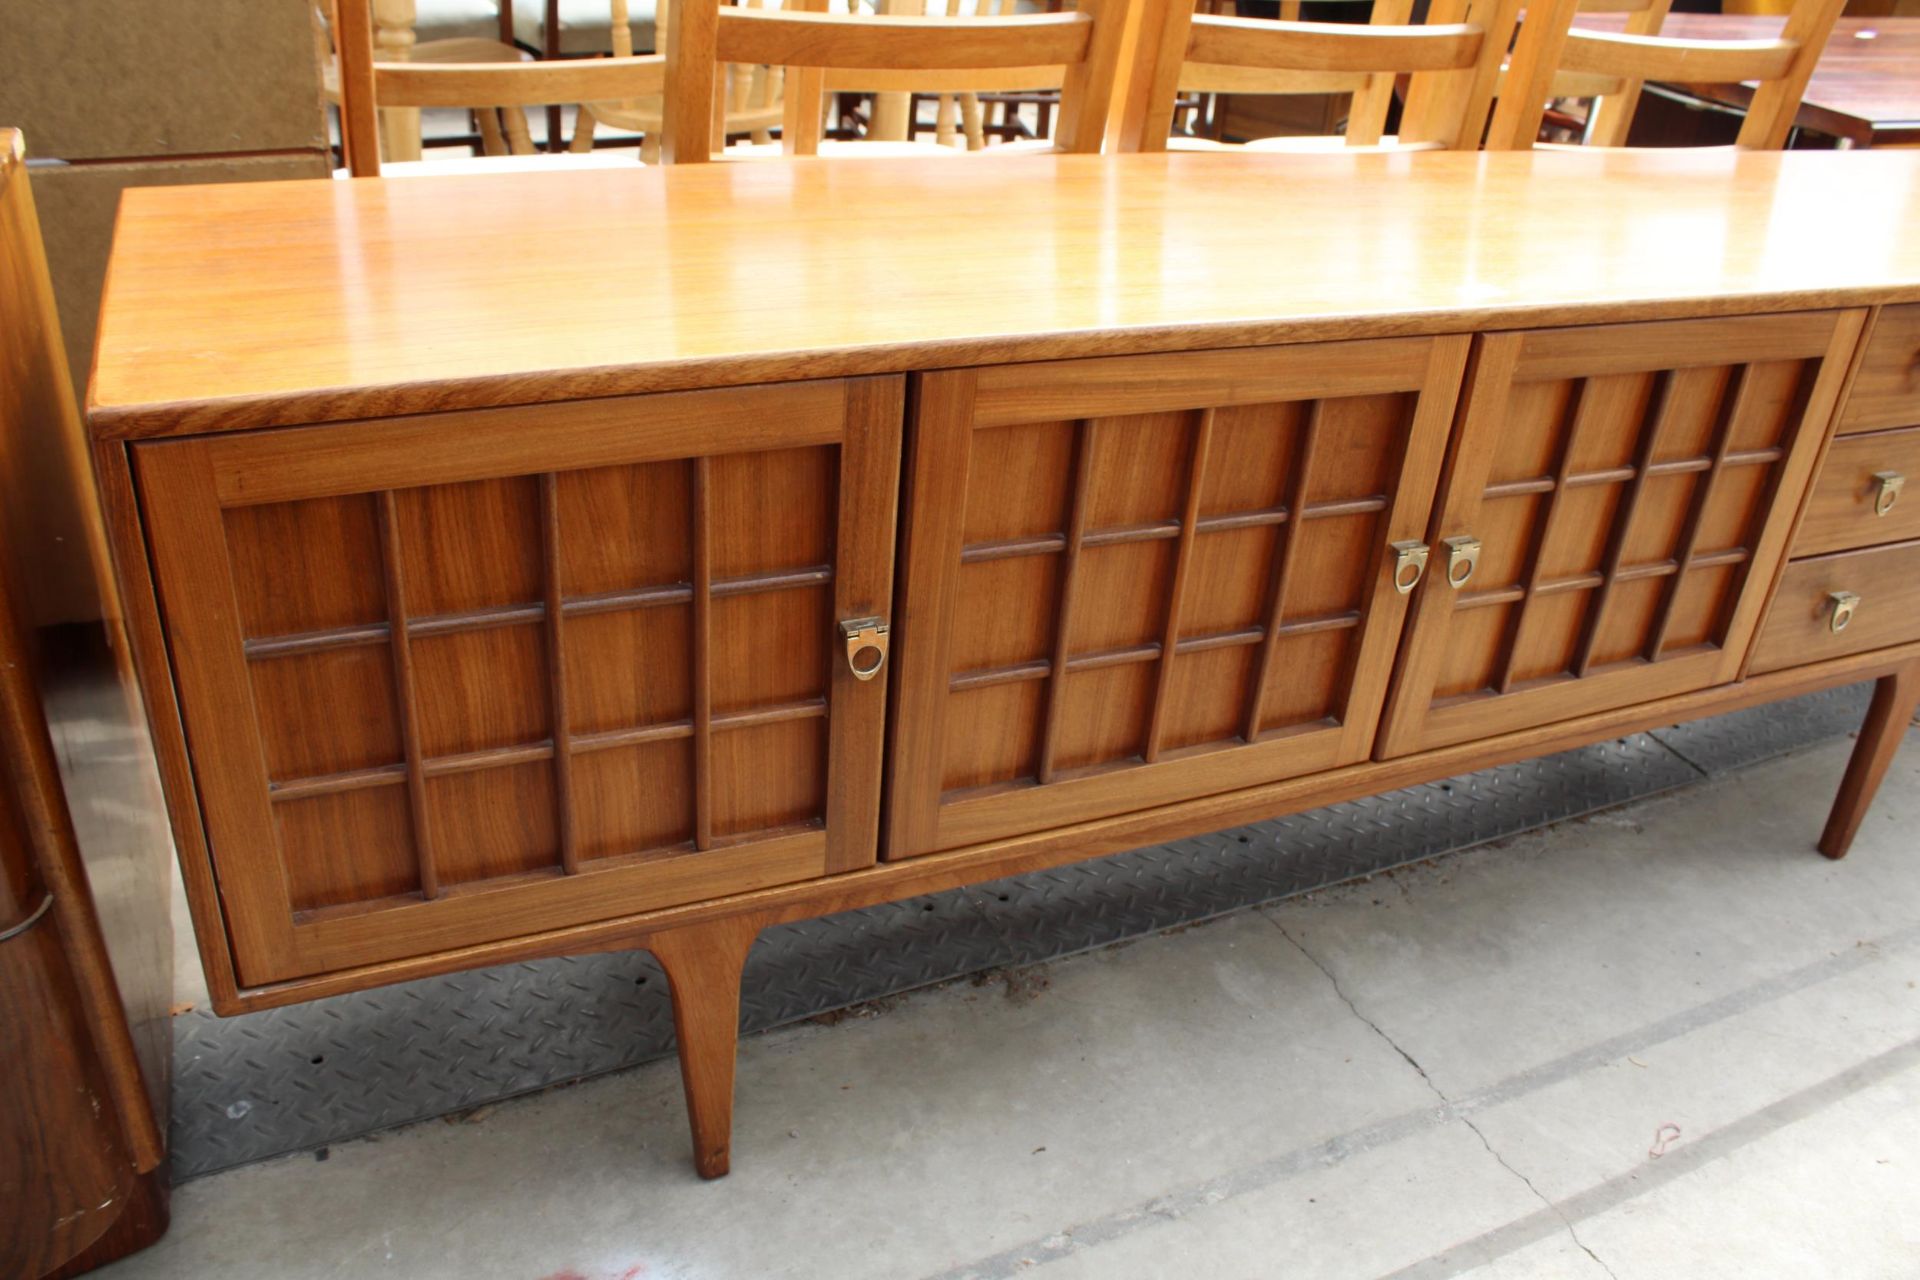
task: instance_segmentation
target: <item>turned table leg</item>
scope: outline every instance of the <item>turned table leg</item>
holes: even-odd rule
[[[1818,846],[1826,857],[1838,860],[1846,855],[1872,800],[1891,763],[1920,704],[1920,663],[1915,663],[1879,679],[1829,819]]]
[[[654,935],[645,944],[665,970],[669,981],[681,1070],[693,1141],[696,1168],[702,1178],[719,1178],[728,1172],[741,981],[745,959],[764,922],[751,916],[729,918]]]
[[[373,16],[375,35],[375,58],[382,61],[409,61],[415,42],[416,0],[373,0]],[[421,116],[418,108],[382,108],[381,113],[381,129],[385,160],[392,162],[421,159]]]

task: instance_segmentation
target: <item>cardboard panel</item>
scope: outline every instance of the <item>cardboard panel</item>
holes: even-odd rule
[[[0,41],[0,120],[24,131],[30,155],[74,160],[160,157],[323,148],[325,127],[309,0],[60,0],[6,6],[6,38]]]
[[[84,396],[112,232],[121,190],[132,187],[325,177],[329,170],[323,151],[263,157],[32,167],[32,181],[64,338],[77,392]]]

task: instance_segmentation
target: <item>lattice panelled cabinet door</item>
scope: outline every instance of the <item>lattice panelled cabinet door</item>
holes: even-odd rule
[[[1382,734],[1382,756],[1448,745],[1718,684],[1737,678],[1829,423],[1861,323],[1861,312],[1824,312],[1506,333],[1481,338],[1434,530],[1432,571],[1416,595],[1415,616]]]
[[[220,436],[136,446],[134,456],[199,794],[243,984],[253,984],[451,948],[851,869],[874,860],[886,680],[856,678],[841,624],[889,614],[903,383],[895,378],[655,396]]]
[[[886,856],[896,858],[1316,771],[1365,758],[1370,751],[1410,587],[1424,567],[1423,536],[1467,351],[1466,338],[1418,338],[1046,363],[929,375],[920,380],[911,444]]]

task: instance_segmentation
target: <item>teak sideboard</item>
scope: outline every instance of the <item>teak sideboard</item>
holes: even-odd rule
[[[1179,155],[780,165],[136,191],[123,204],[90,400],[96,456],[215,1006],[230,1013],[526,957],[644,946],[669,973],[699,1172],[726,1171],[741,964],[762,927],[1227,826],[1865,677],[1881,682],[1820,848],[1844,853],[1920,694],[1920,445],[1920,155],[1447,153],[1392,156]]]

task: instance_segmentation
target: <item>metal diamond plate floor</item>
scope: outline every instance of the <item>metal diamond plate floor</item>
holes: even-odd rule
[[[1854,730],[1865,709],[1864,684],[1301,814],[1016,878],[771,929],[756,943],[745,974],[743,1024],[758,1030],[983,970],[1039,962],[1344,881],[1649,796]],[[672,1052],[671,1017],[664,975],[644,952],[532,962],[432,979],[228,1019],[200,1009],[176,1019],[176,1073],[172,1137],[177,1180],[330,1143],[637,1064]]]

